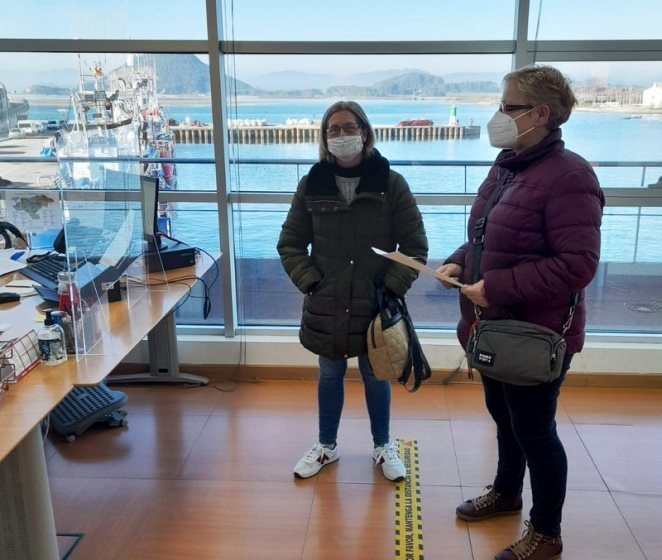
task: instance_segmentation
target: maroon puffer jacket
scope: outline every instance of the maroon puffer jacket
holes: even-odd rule
[[[560,332],[568,314],[572,294],[578,292],[581,297],[571,326],[566,335],[568,354],[579,352],[583,348],[585,321],[584,289],[596,274],[600,253],[600,230],[604,196],[593,170],[583,158],[564,148],[560,129],[556,129],[537,145],[517,155],[511,150],[502,150],[479,190],[472,206],[468,226],[468,239],[472,240],[475,223],[502,174],[509,172],[513,174],[502,197],[489,214],[480,268],[480,277],[484,279],[485,295],[491,307],[482,310],[482,319],[513,318],[536,323]],[[473,246],[467,241],[445,261],[464,266],[462,282],[471,284]],[[457,330],[461,344],[466,347],[471,324],[474,320],[474,304],[460,295],[461,317]]]

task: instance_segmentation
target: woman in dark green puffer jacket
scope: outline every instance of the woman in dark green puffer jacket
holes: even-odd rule
[[[362,108],[354,102],[342,101],[330,106],[322,119],[320,135],[320,160],[300,182],[278,242],[278,250],[285,270],[299,290],[305,294],[300,335],[302,345],[319,356],[320,368],[318,395],[320,410],[319,441],[295,467],[295,476],[306,477],[316,474],[323,465],[339,458],[336,438],[343,402],[343,381],[348,358],[357,356],[365,390],[375,450],[372,457],[383,467],[387,479],[398,480],[405,474],[395,446],[389,443],[390,387],[389,382],[375,379],[367,358],[366,334],[369,323],[376,313],[376,291],[383,286],[402,297],[418,275],[416,271],[379,256],[372,251],[372,246],[388,251],[398,250],[423,262],[427,259],[428,246],[422,217],[405,179],[390,168],[388,161],[374,148],[375,134]]]

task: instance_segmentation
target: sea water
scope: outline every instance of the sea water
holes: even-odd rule
[[[595,167],[602,187],[617,188],[646,187],[662,178],[662,114],[639,114],[633,109],[632,113],[605,111],[575,111],[562,128],[566,146],[591,162],[645,162],[654,164],[631,167]],[[417,194],[474,193],[498,151],[489,145],[485,126],[494,113],[495,105],[457,102],[457,116],[460,124],[481,126],[481,136],[476,139],[378,142],[376,148],[391,161],[486,162],[485,166],[454,167],[394,165]],[[662,262],[662,247],[656,235],[662,228],[662,208],[609,208],[604,211],[602,261],[636,262]],[[285,205],[244,205],[241,212],[234,213],[235,238],[242,256],[249,258],[276,258],[275,243],[287,210]],[[320,120],[333,99],[255,99],[231,105],[226,117],[230,119],[264,119],[269,124],[283,124],[289,119]],[[293,192],[301,176],[310,168],[310,162],[298,166],[246,164],[231,168],[231,189],[240,191]],[[448,122],[452,103],[441,100],[360,100],[373,125],[394,125],[403,119],[424,118],[441,125]],[[464,240],[466,209],[462,207],[427,207],[423,208],[433,258],[443,258]],[[213,210],[201,211],[201,205],[178,203],[172,221],[173,235],[208,248],[217,248],[218,217]],[[229,155],[236,159],[266,159],[317,160],[317,144],[311,143],[286,144],[232,144]],[[178,190],[213,190],[215,186],[215,165],[177,163]],[[212,123],[211,107],[204,105],[173,105],[163,106],[167,116],[181,122],[186,120]],[[175,150],[176,158],[214,158],[213,146],[208,144],[178,144]],[[61,105],[32,105],[28,118],[45,120],[61,118]]]

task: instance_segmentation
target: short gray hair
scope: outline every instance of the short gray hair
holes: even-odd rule
[[[559,127],[569,119],[573,108],[578,103],[570,85],[570,80],[554,67],[533,65],[520,68],[504,76],[504,83],[512,81],[516,83],[518,89],[523,95],[527,103],[536,106],[547,105],[550,110],[549,128],[554,129]]]
[[[353,101],[338,101],[331,105],[325,112],[320,125],[319,156],[320,161],[327,161],[331,163],[335,163],[335,157],[328,150],[326,131],[331,116],[339,111],[346,110],[352,113],[366,136],[362,152],[364,157],[368,157],[372,155],[375,142],[375,134],[371,125],[365,112],[359,104]]]

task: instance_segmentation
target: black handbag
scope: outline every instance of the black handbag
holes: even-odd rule
[[[517,385],[534,385],[551,382],[560,376],[566,350],[566,343],[564,336],[571,324],[578,297],[575,293],[570,304],[569,313],[560,333],[533,323],[512,319],[481,320],[481,312],[479,306],[474,305],[475,321],[472,326],[466,350],[469,370],[475,369],[485,376],[504,382]],[[505,191],[510,174],[506,174],[498,183],[492,195],[486,204],[481,217],[476,222],[473,241],[472,283],[479,281],[480,265],[488,214]]]

